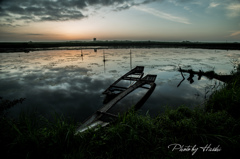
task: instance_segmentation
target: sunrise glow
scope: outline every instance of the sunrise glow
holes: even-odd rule
[[[81,40],[91,40],[95,37],[100,40],[147,40],[170,41],[180,41],[184,40],[197,41],[240,41],[240,36],[239,32],[240,28],[240,10],[239,12],[240,2],[237,0],[204,0],[200,1],[196,0],[188,1],[168,0],[132,0],[128,1],[124,0],[104,1],[74,0],[62,1],[57,0],[53,1],[47,0],[2,0],[0,2],[1,6],[0,17],[1,21],[0,30],[0,41],[58,41]]]

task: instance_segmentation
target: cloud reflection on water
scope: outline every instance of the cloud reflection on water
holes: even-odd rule
[[[12,114],[18,114],[21,109],[26,110],[36,109],[42,114],[47,115],[55,111],[73,117],[79,121],[83,120],[95,111],[102,106],[103,97],[101,97],[101,93],[112,83],[121,76],[130,70],[130,51],[126,49],[109,49],[105,51],[106,62],[103,61],[103,51],[94,52],[94,50],[82,50],[83,58],[80,50],[65,50],[43,51],[38,51],[27,54],[23,53],[0,54],[1,59],[0,70],[0,96],[7,99],[26,98],[23,104],[11,109]],[[139,65],[145,66],[145,74],[157,74],[156,87],[154,91],[141,110],[143,113],[149,110],[150,115],[156,115],[157,112],[163,112],[163,107],[167,105],[174,108],[182,104],[193,107],[203,102],[205,95],[205,87],[212,83],[203,77],[200,82],[194,76],[194,83],[190,85],[186,79],[177,89],[177,86],[182,79],[181,74],[176,71],[179,64],[182,68],[202,69],[205,71],[214,68],[217,73],[220,71],[224,73],[229,73],[232,67],[228,56],[239,57],[239,53],[232,51],[228,52],[219,50],[216,54],[213,50],[189,49],[132,49],[132,67]],[[137,98],[138,94],[127,99],[121,104],[131,103],[130,100]],[[183,74],[187,78],[187,74]]]
[[[23,97],[27,97],[23,104],[18,106],[16,110],[12,110],[16,113],[22,109],[37,109],[40,113],[45,114],[56,111],[58,113],[62,113],[73,116],[78,120],[82,120],[101,106],[102,100],[100,96],[104,88],[108,87],[109,82],[113,82],[110,79],[106,80],[92,79],[86,76],[81,77],[72,75],[72,77],[66,76],[66,71],[64,74],[61,70],[59,73],[55,73],[53,78],[48,78],[52,80],[44,79],[39,82],[35,80],[40,76],[36,75],[26,76],[23,82],[15,80],[16,81],[1,80],[1,90],[8,90],[6,98],[13,99]],[[51,81],[55,81],[55,85],[52,85]],[[1,94],[4,94],[4,91],[1,91]]]

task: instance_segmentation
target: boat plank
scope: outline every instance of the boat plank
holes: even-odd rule
[[[156,84],[154,83],[157,76],[158,75],[148,75],[143,78],[142,79],[144,66],[137,66],[137,67],[130,71],[120,78],[115,82],[107,89],[103,92],[104,95],[104,93],[108,95],[108,92],[119,89],[120,93],[107,103],[105,104],[91,116],[86,120],[83,123],[77,130],[76,133],[85,131],[89,128],[93,128],[99,125],[104,126],[108,125],[111,121],[117,117],[118,112],[109,112],[107,111],[111,108],[119,101],[133,91],[138,88],[143,88],[148,89],[148,91],[136,104],[134,109],[138,109],[148,98],[151,94],[155,88]],[[124,87],[116,86],[116,84],[120,81],[125,79],[123,78],[133,74],[137,74],[141,76],[136,82],[129,87],[128,88]],[[150,88],[143,86],[147,84],[151,86],[149,87]]]
[[[109,102],[103,106],[100,110],[101,111],[105,112],[109,109],[120,100],[133,91],[137,88],[147,83],[153,82],[151,81],[153,80],[149,80],[149,76],[153,77],[155,76],[156,79],[156,75],[147,75],[147,76],[144,77],[144,78],[137,82],[133,85],[131,86],[126,90],[121,93]]]
[[[102,94],[106,94],[110,91],[111,87],[116,85],[117,83],[130,75],[140,75],[140,78],[139,76],[138,80],[142,78],[144,69],[144,66],[136,66],[135,68],[125,74],[117,80],[106,89]]]

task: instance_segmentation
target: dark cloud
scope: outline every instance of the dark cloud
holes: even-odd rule
[[[115,11],[120,11],[128,9],[132,7],[134,5],[132,4],[124,4],[124,5],[116,7],[114,10]]]
[[[16,25],[8,23],[2,23],[1,25],[0,23],[0,27],[17,27],[21,25]],[[1,32],[1,34],[14,34],[12,33],[5,33]]]
[[[17,0],[19,1],[13,0],[0,0],[0,16],[2,20],[2,23],[7,23],[7,24],[22,20],[26,22],[37,21],[58,21],[77,20],[82,19],[88,17],[88,15],[84,14],[83,11],[88,11],[92,7],[98,7],[111,6],[115,11],[119,11],[128,9],[133,6],[153,2],[159,0],[144,0],[141,2],[135,2],[135,0]],[[11,22],[8,20],[11,19]]]
[[[63,21],[73,19],[81,19],[86,17],[86,16],[82,14],[81,9],[82,9],[87,6],[86,5],[83,1],[78,1],[74,0],[66,1],[61,0],[55,1],[40,0],[36,1],[37,0],[31,0],[17,1],[7,0],[9,1],[4,1],[2,2],[1,11],[1,16],[4,18],[10,18],[14,20],[18,20],[41,21]]]
[[[134,1],[130,3],[126,3],[118,6],[113,10],[116,11],[120,11],[128,9],[132,7],[133,6],[137,6],[150,3],[153,2],[160,1],[164,1],[162,0],[145,0],[141,2],[134,2]]]

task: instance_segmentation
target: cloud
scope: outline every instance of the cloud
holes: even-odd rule
[[[22,71],[15,72],[13,76],[21,77],[21,80],[8,80],[12,78],[13,73],[11,75],[7,73],[6,77],[0,81],[0,94],[4,95],[3,97],[6,99],[26,98],[22,105],[15,107],[11,110],[16,116],[23,110],[27,110],[36,107],[39,112],[43,115],[50,115],[50,113],[57,112],[60,114],[64,114],[67,116],[71,116],[79,121],[83,120],[93,113],[98,107],[102,105],[103,98],[100,96],[103,90],[107,88],[114,80],[114,79],[107,78],[104,80],[91,78],[86,76],[87,72],[92,70],[87,68],[77,67],[64,67],[52,68],[51,71],[43,73],[42,69],[40,67],[38,70],[32,69],[30,74],[23,75]]]
[[[148,13],[160,18],[175,22],[186,24],[191,24],[187,18],[183,17],[176,16],[168,13],[162,12],[152,8],[142,7],[135,6],[134,8],[141,11]]]
[[[208,8],[214,8],[220,5],[221,4],[213,2],[211,3],[210,3]]]
[[[9,18],[10,20],[11,18],[12,22],[22,21],[26,22],[27,20],[28,22],[35,21],[58,21],[77,20],[82,19],[88,17],[88,15],[83,13],[90,9],[90,7],[98,6],[102,7],[107,6],[118,6],[127,2],[131,2],[132,0],[129,1],[125,0],[17,0],[19,1],[13,0],[1,0],[0,3],[1,3],[0,10],[0,15],[1,21],[9,24]],[[147,2],[150,0],[146,1]]]
[[[182,3],[188,3],[189,2],[193,3],[196,1],[192,0],[168,0],[168,2],[172,3],[177,6],[178,6]],[[197,2],[198,2],[198,1],[197,0]]]
[[[193,12],[193,11],[190,6],[191,5],[201,5],[202,3],[203,2],[192,0],[168,0],[167,2],[171,3],[178,7],[181,7],[185,10],[189,12]]]
[[[240,16],[240,3],[236,4],[238,3],[233,3],[227,6],[228,14],[229,17],[236,17]]]
[[[26,34],[24,35],[37,36],[44,36],[46,34],[40,34],[28,33],[30,34]]]
[[[237,32],[233,32],[230,36],[235,36],[240,35],[240,31],[235,31]]]
[[[21,25],[16,25],[8,23],[2,23],[1,25],[0,23],[0,27],[19,27]],[[2,34],[2,33],[1,32],[1,34]]]
[[[153,2],[160,1],[164,1],[162,0],[143,0],[145,1],[138,2],[134,2],[134,1],[130,3],[129,4],[130,1],[125,3],[121,5],[116,7],[114,10],[115,11],[120,11],[128,9],[134,6],[141,6],[139,5],[147,4]]]
[[[119,11],[128,9],[132,7],[132,6],[150,3],[156,1],[163,1],[161,0],[140,0],[142,1],[136,0],[17,0],[19,1],[13,0],[0,0],[0,16],[2,23],[7,24],[21,21],[26,23],[27,22],[53,21],[79,20],[87,17],[92,14],[87,12],[92,9],[110,6],[115,11]],[[8,21],[11,20],[11,22]]]
[[[4,1],[2,2],[2,6],[0,12],[2,16],[0,17],[7,23],[9,18],[10,19],[14,22],[21,21],[27,22],[36,21],[64,21],[72,19],[81,19],[86,17],[87,16],[83,15],[81,10],[80,9],[86,7],[82,4],[80,5],[73,6],[74,3],[72,3],[72,7],[68,4],[61,0],[55,1],[38,0],[40,1],[32,0],[31,2],[30,0],[22,1],[15,1],[9,0],[8,2]]]

